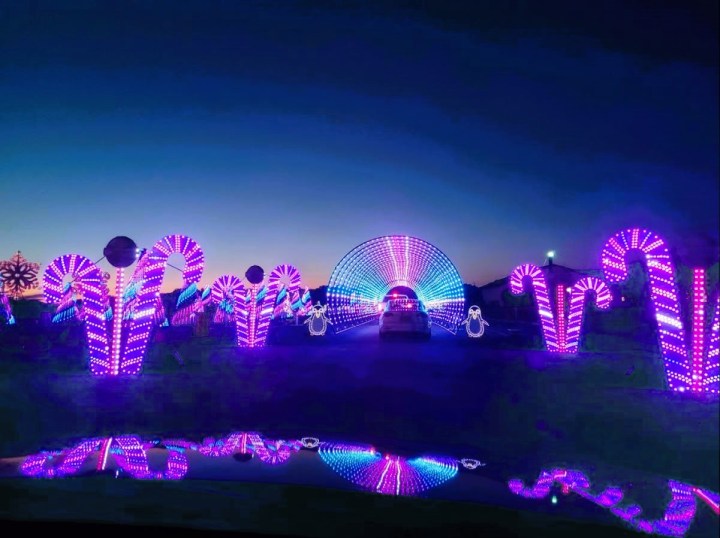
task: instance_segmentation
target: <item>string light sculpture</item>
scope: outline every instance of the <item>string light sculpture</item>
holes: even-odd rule
[[[58,477],[75,475],[80,469],[91,454],[95,453],[102,444],[103,439],[97,438],[93,438],[82,441],[67,453],[57,471]]]
[[[303,323],[308,325],[309,334],[312,336],[323,336],[326,332],[328,324],[333,324],[326,315],[327,309],[327,305],[322,305],[318,302],[311,310],[308,315],[309,317]]]
[[[137,294],[137,306],[133,316],[125,346],[125,352],[119,369],[121,373],[130,374],[139,374],[151,331],[154,325],[158,299],[160,298],[160,289],[170,256],[175,253],[181,254],[185,260],[185,266],[183,270],[183,288],[199,282],[203,272],[204,256],[202,249],[193,239],[183,235],[168,235],[156,242],[152,249],[145,254],[147,261],[143,269],[143,283]]]
[[[276,300],[276,305],[273,314],[273,319],[279,319],[292,317],[293,313],[291,298],[287,291],[287,288],[283,286],[278,293]]]
[[[324,462],[346,479],[366,490],[389,495],[417,495],[424,491],[437,486],[455,477],[458,471],[457,461],[449,458],[422,457],[409,460],[399,456],[383,455],[377,452],[370,446],[340,444],[321,442],[318,453]]]
[[[274,284],[263,286],[264,275],[260,266],[253,266],[245,273],[249,283],[249,300],[242,304],[240,310],[236,304],[236,318],[238,338],[238,347],[263,347],[266,341],[270,322],[274,308],[277,290]]]
[[[265,345],[270,321],[273,312],[277,290],[274,284],[262,286],[262,275],[258,274],[256,283],[249,282],[249,290],[245,287],[240,279],[233,275],[223,275],[213,282],[211,294],[213,302],[218,305],[215,316],[214,321],[218,323],[231,320],[235,321],[237,343],[238,347],[260,347]]]
[[[525,498],[540,499],[547,497],[555,483],[561,486],[563,494],[567,495],[572,492],[596,504],[605,508],[631,526],[640,531],[666,536],[681,537],[686,534],[695,516],[696,510],[696,498],[698,488],[673,480],[668,481],[671,497],[662,518],[657,520],[649,520],[641,518],[642,510],[638,505],[618,506],[624,497],[624,492],[618,487],[610,486],[599,494],[593,494],[590,490],[591,485],[587,476],[580,471],[556,468],[551,470],[543,470],[533,486],[526,487],[521,479],[512,479],[507,483],[510,491]],[[712,492],[704,495],[712,501]]]
[[[64,292],[59,302],[52,320],[53,323],[61,323],[67,321],[76,319],[82,321],[83,319],[83,315],[80,307],[78,287],[76,283],[69,282],[64,285]]]
[[[425,305],[433,322],[454,334],[463,317],[464,303],[464,287],[458,271],[449,259],[435,246],[423,240],[409,236],[393,235],[375,238],[360,244],[343,257],[332,273],[328,286],[327,295],[329,308],[328,313],[337,332],[341,332],[362,324],[376,320],[380,314],[378,306],[388,292],[395,287],[402,286],[411,288]]]
[[[720,494],[715,492],[695,487],[693,487],[693,491],[698,499],[702,500],[704,502],[709,506],[716,515],[720,515]]]
[[[368,445],[320,442],[318,438],[308,437],[291,441],[265,439],[258,432],[234,432],[218,440],[207,438],[200,444],[182,439],[162,439],[146,442],[136,435],[84,439],[68,450],[45,451],[25,457],[19,468],[20,475],[39,478],[59,478],[77,475],[93,455],[97,455],[96,471],[106,471],[112,461],[131,478],[143,480],[179,480],[185,478],[189,470],[189,463],[185,452],[192,449],[202,456],[211,458],[232,456],[237,453],[252,454],[265,464],[276,465],[284,463],[301,448],[316,449],[322,461],[344,478],[365,490],[387,495],[416,495],[447,482],[456,476],[460,465],[469,470],[484,466],[479,460],[465,458],[459,461],[444,457],[422,457],[410,459],[380,453]],[[663,536],[683,537],[688,531],[697,513],[697,500],[703,501],[716,515],[720,515],[720,493],[669,479],[670,499],[662,516],[657,519],[645,519],[640,505],[621,505],[625,496],[621,488],[610,485],[599,493],[592,493],[590,479],[582,471],[562,468],[542,470],[534,485],[526,486],[521,479],[513,478],[507,482],[509,490],[516,495],[530,499],[542,499],[551,494],[553,486],[559,486],[563,495],[575,494],[608,510],[636,530]],[[148,450],[159,446],[167,450],[166,471],[151,470],[148,459]]]
[[[278,465],[284,463],[296,452],[302,447],[302,443],[298,440],[291,441],[279,440],[271,440],[262,438],[259,434],[255,433],[248,434],[249,446],[249,450],[262,462],[269,465]]]
[[[139,304],[139,293],[146,284],[145,272],[149,265],[151,259],[145,251],[140,257],[132,276],[124,290],[122,307],[123,311],[123,319],[128,320],[133,320]],[[154,302],[154,310],[152,322],[154,326],[168,325],[167,318],[164,305],[159,293]]]
[[[198,448],[198,452],[209,457],[220,457],[231,456],[237,453],[247,454],[250,453],[249,445],[256,437],[249,438],[252,435],[257,436],[256,432],[234,432],[228,436],[217,440],[210,438],[205,439],[202,445]]]
[[[21,298],[25,291],[36,288],[38,284],[37,276],[40,266],[38,263],[30,262],[22,256],[21,252],[17,251],[9,260],[0,261],[0,293],[4,291],[10,298],[17,300]]]
[[[279,264],[270,273],[268,280],[268,287],[274,287],[276,291],[276,305],[273,313],[273,317],[288,317],[292,316],[294,311],[298,309],[300,305],[294,305],[293,303],[299,300],[299,292],[301,280],[301,275],[299,270],[294,266],[287,264]]]
[[[81,282],[73,281],[64,284],[64,293],[59,301],[52,319],[52,323],[61,323],[74,320],[82,322],[85,318],[82,306],[83,291]],[[109,290],[106,284],[103,288],[103,294],[102,301],[105,307],[105,320],[110,321],[113,316]],[[110,279],[110,274],[107,272],[103,272],[103,278],[107,284]]]
[[[304,316],[309,314],[313,306],[311,299],[310,289],[306,287],[303,293],[300,298],[300,304],[296,307],[293,303],[293,308],[298,316]]]
[[[318,438],[312,437],[303,437],[300,441],[303,447],[303,448],[310,449],[314,449],[319,447],[320,441]]]
[[[20,473],[24,476],[39,478],[53,478],[57,475],[55,466],[58,462],[55,460],[64,453],[61,451],[44,451],[40,453],[31,455],[26,457],[20,467]]]
[[[600,279],[593,277],[583,277],[570,288],[570,304],[567,322],[567,331],[564,338],[565,353],[577,353],[579,346],[581,330],[585,311],[585,304],[588,296],[594,297],[597,308],[604,310],[609,310],[612,300],[612,295],[607,285]]]
[[[211,301],[218,306],[212,322],[222,324],[232,323],[235,319],[236,303],[244,303],[245,299],[246,291],[240,279],[233,275],[226,274],[219,277],[214,281],[210,288]]]
[[[594,294],[597,307],[604,310],[610,307],[612,298],[610,290],[603,281],[594,277],[583,277],[570,288],[570,308],[566,317],[566,296],[567,290],[564,285],[556,285],[555,296],[557,313],[553,309],[546,279],[540,268],[533,264],[524,264],[515,268],[512,272],[509,279],[510,291],[515,295],[524,294],[528,285],[534,294],[537,311],[541,324],[544,343],[547,351],[565,353],[577,353],[578,350],[584,310],[587,295]]]
[[[691,343],[687,343],[676,280],[676,271],[665,240],[654,232],[646,229],[633,228],[617,232],[604,245],[601,256],[602,267],[607,281],[622,282],[628,278],[627,255],[635,251],[643,255],[649,278],[650,294],[657,324],[661,352],[664,362],[666,378],[670,391],[720,394],[720,370],[717,333],[718,308],[717,303],[709,336],[705,336],[705,306],[707,302],[705,269],[698,268],[693,270]]]
[[[468,317],[461,323],[466,325],[466,332],[469,337],[476,338],[482,337],[485,330],[485,326],[489,326],[488,322],[482,318],[481,308],[476,305],[472,305],[468,311]]]
[[[15,323],[15,320],[12,311],[11,305],[9,301],[8,297],[3,291],[2,279],[0,276],[0,324],[4,324],[11,325]]]
[[[109,298],[105,276],[96,265],[87,258],[76,254],[71,254],[58,257],[47,267],[43,278],[45,299],[50,303],[60,303],[67,291],[62,279],[69,274],[83,297],[83,312],[89,349],[91,372],[96,375],[139,374],[152,327],[158,322],[157,314],[162,307],[159,289],[163,278],[169,256],[174,253],[181,253],[187,262],[182,276],[186,285],[198,282],[202,274],[204,258],[202,251],[195,241],[183,235],[169,235],[160,240],[140,260],[129,285],[125,288],[123,267],[118,266],[116,274],[116,292],[112,311],[108,314]],[[110,336],[108,336],[106,322],[108,318],[112,319]]]
[[[182,479],[188,472],[188,463],[181,447],[167,443],[168,453],[166,472],[156,472],[150,470],[147,457],[147,448],[152,445],[142,443],[139,437],[130,435],[116,437],[85,439],[71,449],[62,451],[45,452],[27,457],[20,466],[20,474],[41,478],[52,478],[76,475],[92,454],[98,453],[97,471],[105,470],[110,459],[114,459],[120,468],[135,479],[164,479],[175,480]]]
[[[46,302],[54,304],[59,303],[62,298],[64,289],[63,278],[68,275],[82,287],[83,299],[84,324],[89,351],[90,369],[93,375],[107,375],[111,373],[109,336],[107,331],[105,313],[105,299],[107,295],[107,284],[102,272],[95,263],[83,256],[76,254],[68,254],[56,258],[46,267],[43,277],[43,289]]]
[[[525,292],[525,282],[529,281],[530,287],[535,297],[536,306],[541,323],[543,336],[547,350],[553,352],[560,352],[555,324],[554,315],[551,305],[546,280],[540,268],[532,264],[524,264],[515,268],[510,275],[510,291],[515,295],[519,295]]]
[[[171,445],[168,446],[167,471],[150,471],[147,455],[147,451],[139,437],[131,435],[114,437],[112,442],[115,447],[110,451],[119,467],[135,479],[158,479],[179,480],[185,477],[189,469],[187,457],[184,452]]]
[[[185,326],[194,324],[197,314],[204,312],[206,306],[210,301],[210,287],[206,288],[201,292],[195,283],[193,283],[180,293],[176,305],[176,310],[172,317],[171,322],[172,326]]]
[[[469,470],[474,470],[480,467],[486,466],[486,464],[478,460],[469,458],[464,458],[460,460],[460,464],[465,468]]]

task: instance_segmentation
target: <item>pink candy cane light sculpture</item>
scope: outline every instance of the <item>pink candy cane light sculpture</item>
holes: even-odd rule
[[[247,289],[238,276],[223,275],[215,280],[211,289],[212,300],[217,306],[214,322],[219,323],[232,318],[236,324],[237,346],[242,347],[260,347],[265,345],[269,328],[269,324],[274,312],[279,288],[285,285],[290,292],[298,290],[301,279],[300,273],[293,265],[281,264],[272,270],[267,280],[267,284],[263,286],[263,276],[259,272],[263,270],[257,266],[251,267],[246,274],[248,281]]]
[[[82,286],[83,294],[83,306],[85,329],[89,352],[90,371],[95,375],[109,375],[112,370],[110,358],[110,344],[105,315],[105,305],[104,298],[107,293],[107,285],[102,272],[96,264],[86,257],[76,254],[68,254],[56,258],[46,267],[43,278],[43,288],[46,301],[50,303],[58,303],[62,300],[64,291],[63,278],[69,275]]]
[[[577,353],[579,345],[586,295],[591,292],[595,294],[597,306],[602,309],[609,309],[611,301],[611,294],[606,284],[602,281],[594,277],[583,277],[570,288],[570,309],[566,320],[565,309],[565,301],[566,287],[558,284],[555,291],[557,312],[553,311],[546,280],[540,268],[532,264],[524,264],[515,268],[510,275],[510,290],[515,296],[524,293],[527,280],[534,294],[546,348],[549,352]]]
[[[202,274],[204,258],[201,248],[193,239],[182,235],[170,235],[160,239],[141,260],[140,269],[136,268],[134,278],[142,275],[141,282],[136,282],[135,301],[131,318],[125,321],[122,313],[123,303],[123,292],[122,269],[118,269],[116,285],[117,289],[111,331],[109,335],[106,319],[107,307],[107,285],[102,272],[96,264],[85,257],[75,254],[61,256],[52,261],[46,269],[43,278],[45,299],[51,303],[59,303],[63,297],[64,291],[63,278],[69,274],[82,291],[84,320],[89,350],[91,372],[95,375],[139,374],[150,334],[155,321],[160,297],[160,288],[170,254],[179,253],[184,256],[186,264],[183,274],[185,285],[198,282]]]
[[[654,232],[644,229],[634,228],[620,231],[608,239],[602,251],[601,262],[605,277],[612,282],[626,281],[628,274],[627,255],[632,252],[639,252],[645,257],[651,297],[657,323],[661,351],[664,361],[666,377],[669,387],[672,391],[720,394],[720,366],[718,362],[718,351],[720,347],[718,336],[718,304],[714,310],[713,319],[707,339],[705,324],[705,306],[707,299],[704,269],[696,268],[693,272],[693,294],[692,339],[688,348],[683,322],[674,266],[665,240]]]
[[[185,260],[185,267],[183,271],[184,288],[199,281],[202,275],[204,263],[204,254],[199,245],[192,239],[183,235],[168,235],[159,240],[146,255],[148,259],[143,271],[143,283],[137,294],[137,304],[125,346],[125,352],[120,368],[120,373],[133,374],[138,374],[140,370],[155,317],[157,300],[160,296],[160,288],[167,266],[169,257],[175,253],[182,254]]]

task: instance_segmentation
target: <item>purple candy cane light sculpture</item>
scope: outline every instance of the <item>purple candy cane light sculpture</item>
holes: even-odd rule
[[[531,289],[534,293],[538,312],[542,327],[543,336],[547,350],[553,352],[557,352],[561,351],[558,342],[558,338],[555,323],[553,310],[551,306],[547,283],[545,277],[540,269],[536,265],[530,264],[524,264],[515,268],[511,273],[509,282],[511,293],[518,295],[524,293],[525,281],[529,279]]]
[[[238,347],[261,347],[265,345],[270,322],[274,309],[277,292],[276,281],[270,281],[264,290],[262,284],[262,276],[258,274],[257,282],[249,282],[249,289],[245,287],[239,277],[232,275],[223,275],[215,280],[211,289],[212,301],[218,305],[214,322],[220,322],[231,317],[235,320],[237,341]]]
[[[80,284],[83,294],[83,307],[85,328],[89,352],[91,373],[95,375],[111,375],[112,369],[110,358],[110,346],[105,315],[105,298],[107,294],[107,285],[102,272],[97,265],[86,257],[75,254],[68,254],[56,258],[46,267],[43,278],[43,289],[45,298],[48,303],[58,303],[62,300],[64,290],[63,281],[64,277],[69,275]]]
[[[299,270],[293,266],[288,264],[279,264],[271,272],[268,278],[268,285],[275,288],[276,297],[278,297],[281,291],[284,290],[285,300],[286,304],[280,304],[276,306],[273,312],[273,317],[278,316],[292,309],[293,298],[299,298],[299,292],[301,280],[301,275]]]
[[[588,294],[594,294],[597,307],[605,311],[610,308],[612,297],[610,290],[604,282],[594,277],[584,277],[577,282],[571,289],[570,296],[570,306],[567,323],[567,331],[565,339],[565,350],[569,353],[577,353],[579,345],[580,335],[585,309],[585,302]]]
[[[159,240],[145,256],[149,256],[143,270],[143,282],[137,293],[137,306],[130,325],[129,333],[125,346],[125,353],[120,365],[120,372],[126,374],[139,374],[148,341],[153,325],[157,301],[160,296],[160,288],[167,266],[169,257],[174,253],[182,254],[185,260],[185,267],[183,271],[184,288],[193,283],[197,284],[202,276],[204,261],[203,251],[193,239],[183,235],[168,235]]]
[[[696,268],[693,272],[693,317],[692,342],[688,349],[684,325],[681,316],[681,308],[676,281],[675,269],[665,240],[651,230],[633,228],[617,232],[607,241],[602,251],[601,258],[602,267],[607,279],[612,282],[626,281],[628,274],[627,255],[632,252],[639,252],[644,256],[649,277],[649,287],[657,324],[661,351],[664,362],[667,383],[672,391],[719,394],[720,372],[718,362],[718,310],[716,306],[707,346],[705,346],[705,304],[707,300],[705,285],[705,270]]]
[[[240,279],[233,275],[226,274],[219,277],[211,284],[211,301],[218,306],[213,320],[214,323],[227,323],[236,319],[236,311],[241,308],[240,304],[245,302],[246,291]]]
[[[578,351],[586,297],[587,293],[594,293],[597,306],[602,309],[609,309],[611,302],[611,294],[606,284],[602,281],[594,277],[583,277],[570,288],[570,307],[566,320],[565,307],[566,288],[562,285],[556,286],[556,312],[553,311],[547,284],[545,277],[540,268],[532,264],[524,264],[515,268],[510,276],[510,290],[515,296],[524,293],[527,281],[534,293],[538,313],[541,323],[544,342],[547,350],[551,352],[574,353]]]
[[[186,285],[198,282],[202,274],[204,257],[199,245],[193,239],[180,235],[169,235],[158,241],[139,263],[132,283],[135,300],[130,319],[123,317],[124,297],[123,268],[118,266],[111,335],[106,322],[108,292],[106,281],[100,269],[87,258],[76,254],[71,254],[58,257],[46,268],[43,279],[45,299],[50,303],[60,303],[64,293],[63,277],[70,275],[83,294],[83,311],[89,350],[91,372],[96,375],[138,374],[160,301],[160,288],[169,256],[175,252],[184,255],[186,264],[183,274]]]

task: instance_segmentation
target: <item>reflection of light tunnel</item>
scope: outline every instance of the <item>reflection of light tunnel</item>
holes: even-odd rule
[[[328,302],[328,314],[336,331],[340,332],[374,320],[379,316],[379,304],[390,290],[399,286],[405,286],[414,290],[420,300],[425,304],[434,323],[453,333],[462,320],[464,307],[464,294],[463,283],[455,266],[442,252],[430,243],[413,237],[395,235],[375,238],[360,244],[343,257],[334,269],[329,282],[327,294]]]

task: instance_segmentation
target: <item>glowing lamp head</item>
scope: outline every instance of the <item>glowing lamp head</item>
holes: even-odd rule
[[[556,254],[554,250],[551,250],[547,252],[547,256],[549,259],[553,259],[555,257],[555,253]]]

